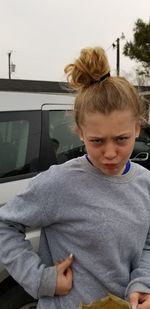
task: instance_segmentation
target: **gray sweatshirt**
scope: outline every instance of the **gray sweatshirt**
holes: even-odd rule
[[[86,304],[105,296],[109,292],[121,297],[125,297],[132,291],[150,292],[150,236],[149,232],[150,220],[150,172],[137,164],[131,162],[131,168],[127,174],[120,176],[106,176],[88,162],[85,156],[54,166],[47,170],[31,180],[27,188],[6,205],[0,209],[0,258],[12,276],[34,297],[39,299],[38,309],[77,309],[81,301]],[[67,257],[71,252],[74,256],[73,268],[73,287],[67,296],[54,296],[56,281],[56,262]],[[29,241],[25,240],[25,226],[34,228],[41,227],[41,237],[39,255],[34,252]]]

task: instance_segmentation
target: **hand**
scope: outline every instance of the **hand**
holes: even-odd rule
[[[129,297],[129,301],[131,305],[131,308],[134,309],[150,309],[150,294],[145,293],[141,293],[135,292],[133,293],[131,293]]]
[[[68,294],[68,293],[71,289],[72,288],[73,274],[71,269],[71,265],[73,261],[73,257],[71,254],[69,257],[62,261],[56,264],[57,274],[56,287],[55,291],[55,295],[64,295]]]

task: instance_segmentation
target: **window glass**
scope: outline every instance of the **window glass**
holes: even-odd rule
[[[28,112],[5,112],[0,114],[0,178],[15,176],[21,174],[33,172],[37,170],[37,166],[39,150],[40,140],[40,134],[39,125],[36,121],[37,116],[37,112],[32,111]]]
[[[1,138],[0,147],[1,151],[0,152],[0,171],[1,175],[6,174],[23,166],[24,166],[26,157],[27,146],[29,131],[29,122],[25,120],[18,120],[14,121],[0,122],[0,140]]]
[[[83,155],[84,151],[84,147],[82,142],[79,137],[74,131],[73,124],[73,116],[72,111],[57,110],[53,110],[49,112],[49,136],[57,158],[58,163],[62,163],[70,159]]]

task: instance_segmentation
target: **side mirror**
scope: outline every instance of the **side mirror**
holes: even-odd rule
[[[139,153],[133,158],[130,160],[136,162],[147,161],[149,157],[149,153],[147,152],[141,152]]]

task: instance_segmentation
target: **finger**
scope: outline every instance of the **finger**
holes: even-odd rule
[[[150,307],[150,298],[149,294],[145,295],[147,294],[144,295],[143,293],[143,298],[142,296],[141,301],[139,305],[138,304],[138,309],[149,309]]]
[[[73,276],[73,273],[70,267],[66,269],[68,270],[65,271],[66,280],[70,280],[68,279],[72,280]]]
[[[136,306],[139,306],[135,304],[131,304],[131,308],[134,309],[138,309],[138,307]]]
[[[150,303],[148,302],[143,302],[143,303],[138,305],[137,309],[149,309],[150,307]]]
[[[71,254],[70,253],[69,257],[68,257],[64,260],[58,265],[59,269],[60,270],[64,273],[67,269],[68,268],[70,267],[73,261],[73,255]]]
[[[137,309],[138,307],[137,308],[139,300],[139,295],[140,297],[139,293],[131,293],[129,296],[129,301],[131,305],[131,308],[133,309]]]
[[[68,284],[68,289],[70,290],[72,288],[73,280],[73,274],[71,269],[69,268],[68,268],[65,275],[67,284]]]
[[[62,263],[63,261],[64,260],[59,260],[54,264],[57,265],[58,265]]]

